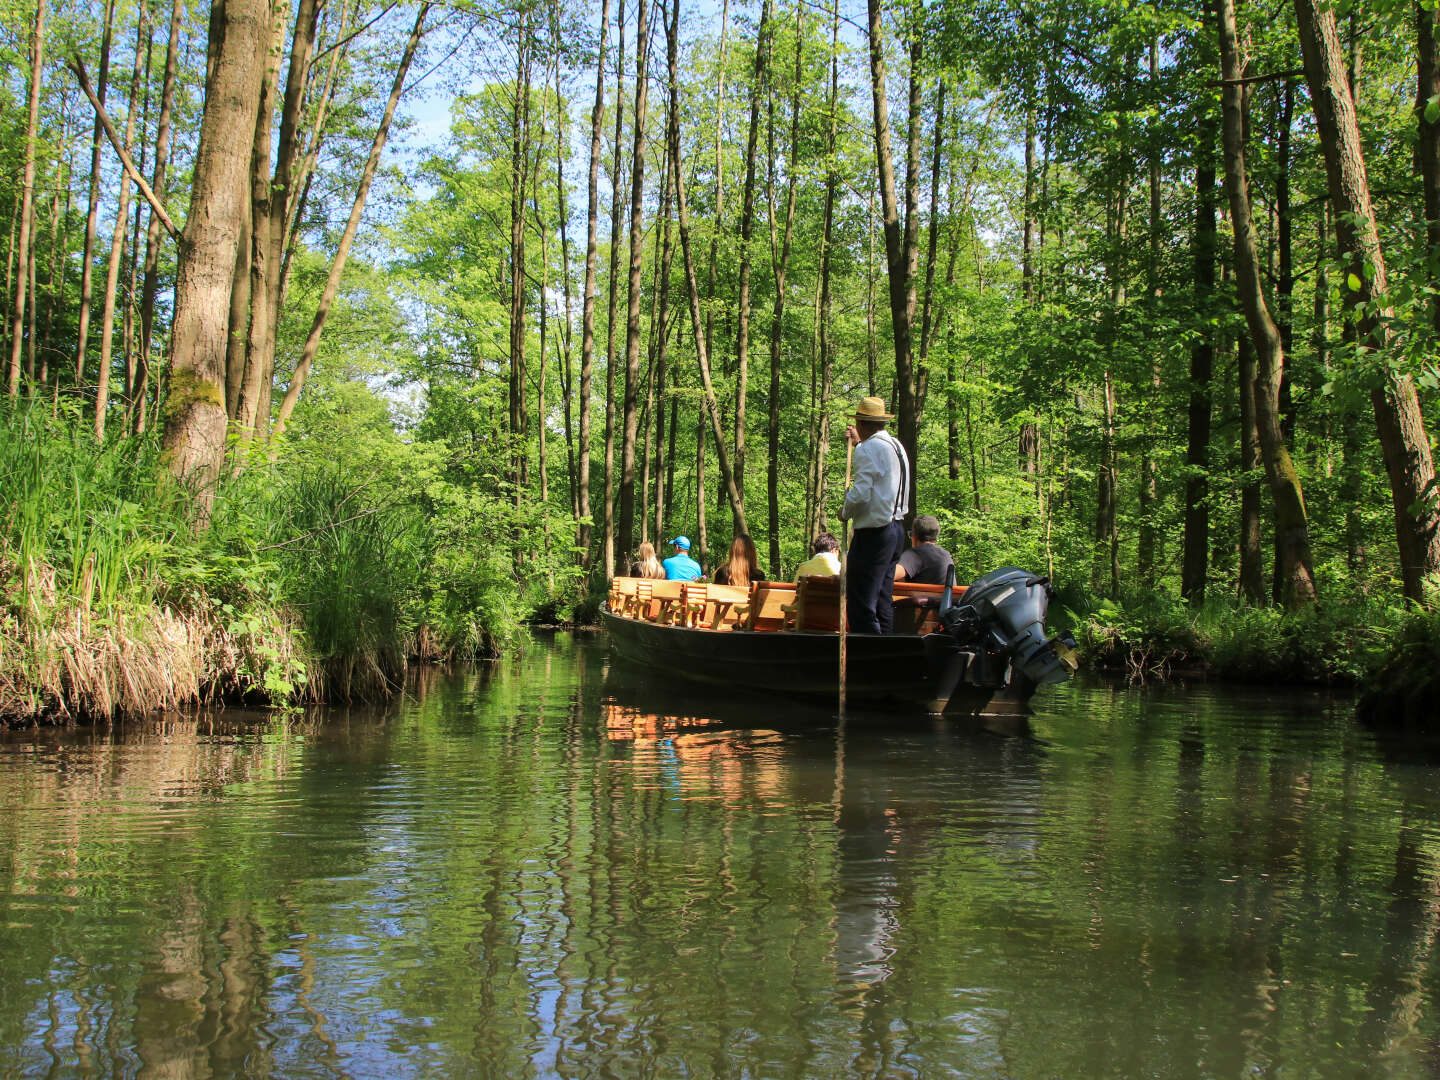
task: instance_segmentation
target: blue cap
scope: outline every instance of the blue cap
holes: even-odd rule
[[[679,547],[688,551],[691,545],[689,539],[683,535],[678,536],[671,542],[672,546]]]

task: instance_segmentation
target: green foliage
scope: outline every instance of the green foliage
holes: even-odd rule
[[[1294,614],[1272,607],[1253,607],[1229,598],[1211,600],[1197,608],[1163,594],[1127,594],[1120,600],[1079,598],[1061,616],[1070,618],[1086,664],[1098,670],[1123,673],[1135,679],[1199,676],[1246,682],[1332,683],[1357,684],[1367,678],[1404,619],[1397,605],[1361,596],[1342,601],[1332,599]]]

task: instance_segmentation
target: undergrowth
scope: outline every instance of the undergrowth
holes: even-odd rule
[[[510,645],[530,607],[513,571],[514,548],[493,542],[508,505],[447,484],[430,469],[423,449],[391,445],[384,461],[301,441],[220,480],[202,528],[192,494],[165,479],[157,436],[113,436],[97,444],[79,413],[23,403],[0,407],[0,720],[39,715],[100,717],[170,708],[219,697],[271,702],[376,699],[400,686],[409,660],[495,655]],[[505,532],[524,540],[523,521]]]
[[[1208,600],[1198,607],[1163,595],[1149,595],[1072,602],[1067,613],[1088,666],[1140,680],[1180,677],[1210,677],[1239,682],[1274,681],[1301,684],[1354,684],[1368,677],[1406,616],[1401,604],[1364,597],[1325,600],[1298,613],[1286,613],[1275,607],[1253,607],[1229,598]]]

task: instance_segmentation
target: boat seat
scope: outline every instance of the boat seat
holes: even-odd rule
[[[795,583],[783,582],[756,581],[751,583],[748,601],[744,606],[736,609],[742,628],[748,630],[772,631],[782,629],[785,621],[785,605],[793,602],[797,587]]]
[[[610,611],[620,615],[629,615],[634,605],[638,585],[642,579],[631,577],[617,577],[612,580],[607,603]]]
[[[925,584],[905,581],[895,582],[892,591],[892,599],[894,606],[894,633],[927,634],[938,628],[938,609],[944,590],[944,585]],[[966,589],[962,586],[955,586],[952,592],[952,602],[958,602]]]
[[[805,576],[797,582],[794,603],[785,606],[786,617],[785,630],[836,632],[839,625],[840,603],[839,578],[835,576]]]
[[[684,582],[655,579],[641,583],[638,588],[646,602],[639,607],[639,617],[649,621],[667,625],[680,621]]]
[[[682,625],[691,627],[704,626],[711,630],[728,629],[738,621],[738,612],[750,596],[748,588],[697,582],[688,582],[683,585],[680,609]]]

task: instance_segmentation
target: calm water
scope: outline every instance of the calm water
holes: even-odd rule
[[[381,711],[330,710],[287,721],[235,713],[74,733],[14,732],[0,737],[0,1076],[1163,1077],[1440,1076],[1440,770],[1355,728],[1343,703],[1196,689],[1160,692],[1077,685],[1046,693],[1029,722],[1003,728],[852,717],[841,731],[826,712],[649,690],[607,663],[603,638],[538,639],[521,660],[447,676],[428,671],[405,701]]]

